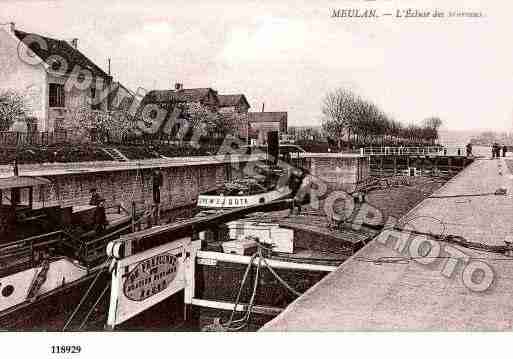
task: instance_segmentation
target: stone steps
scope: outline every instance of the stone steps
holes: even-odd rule
[[[125,156],[120,152],[120,151],[115,148],[111,148],[107,147],[108,148],[102,148],[103,151],[115,160],[121,162],[127,162],[130,160]]]

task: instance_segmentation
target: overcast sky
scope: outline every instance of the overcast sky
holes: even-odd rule
[[[0,1],[0,22],[15,21],[18,28],[63,39],[79,37],[79,48],[100,66],[106,68],[107,58],[111,56],[113,76],[130,88],[163,89],[172,88],[175,82],[182,82],[186,88],[211,87],[222,93],[245,93],[254,111],[260,111],[263,101],[267,111],[288,111],[290,125],[311,125],[320,123],[322,97],[330,90],[340,87],[350,87],[360,94],[376,102],[383,110],[404,123],[417,122],[428,116],[437,115],[452,129],[492,128],[511,131],[513,123],[513,28],[509,2],[498,0],[479,1],[379,0],[341,0],[333,2],[271,1],[130,1],[103,0],[99,1]],[[387,18],[356,20],[329,17],[333,8],[365,8],[367,7],[390,10],[410,8],[453,10],[465,9],[481,11],[487,16],[479,19],[401,19]]]

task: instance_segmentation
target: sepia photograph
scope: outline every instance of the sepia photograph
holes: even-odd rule
[[[264,1],[239,0],[154,1],[0,0],[0,343],[31,351],[35,357],[78,357],[164,355],[163,347],[181,342],[211,357],[265,355],[247,346],[280,347],[274,354],[309,357],[322,354],[311,349],[349,343],[383,354],[378,344],[396,336],[413,339],[415,350],[428,337],[478,343],[474,336],[480,332],[511,333],[513,326],[513,64],[511,6],[508,2],[468,0],[410,0]],[[141,351],[141,339],[153,343],[148,351]],[[26,347],[27,338],[37,338],[39,344]],[[290,346],[299,351],[293,355],[284,349]],[[322,340],[303,351],[300,346]]]

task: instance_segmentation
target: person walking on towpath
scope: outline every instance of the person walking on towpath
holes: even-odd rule
[[[473,156],[472,155],[472,144],[470,143],[469,142],[466,146],[466,153],[467,157]]]

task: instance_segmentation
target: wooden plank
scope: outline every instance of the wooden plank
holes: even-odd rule
[[[303,270],[312,271],[331,272],[335,270],[338,266],[319,265],[315,264],[301,263],[282,261],[271,259],[266,259],[267,263],[273,268],[282,269]],[[249,264],[251,257],[224,253],[219,252],[203,251],[197,251],[197,259],[203,259],[220,261],[225,262],[243,264]],[[253,265],[257,266],[257,261],[254,261]]]
[[[222,310],[231,311],[235,308],[235,303],[220,301],[207,300],[203,299],[193,298],[192,301],[192,305],[202,307],[218,309]],[[281,313],[284,310],[281,308],[267,306],[253,305],[251,312],[257,314],[262,314],[275,316]],[[244,303],[242,304],[238,304],[235,310],[241,312],[247,310],[248,304]]]

